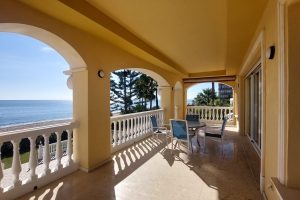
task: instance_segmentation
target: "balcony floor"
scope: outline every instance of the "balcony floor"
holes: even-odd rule
[[[186,149],[174,150],[172,155],[171,150],[165,148],[165,141],[161,139],[148,138],[130,147],[115,154],[112,161],[90,173],[86,173],[79,171],[72,174],[24,196],[20,199],[90,199],[103,199],[107,200],[111,199],[132,200],[160,200],[203,199],[207,200],[228,199],[233,200],[237,199],[254,200],[262,199],[259,189],[259,158],[246,137],[240,136],[232,130],[227,129],[225,137],[223,156],[220,150],[221,144],[213,140],[207,139],[207,147],[205,152],[196,149],[193,154],[188,154]]]

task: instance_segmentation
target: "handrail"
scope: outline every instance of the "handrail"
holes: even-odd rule
[[[21,137],[24,138],[30,137],[36,135],[36,136],[44,134],[46,132],[54,133],[55,132],[60,131],[58,132],[63,131],[69,129],[77,128],[78,126],[79,125],[75,122],[67,122],[69,123],[53,124],[53,125],[37,127],[22,129],[12,131],[2,132],[0,134],[0,141],[4,142],[13,139],[21,134]]]
[[[111,120],[114,120],[120,118],[128,118],[137,116],[141,116],[149,114],[155,113],[159,111],[163,111],[163,109],[157,109],[155,110],[147,111],[134,113],[119,115],[115,116],[111,116]]]

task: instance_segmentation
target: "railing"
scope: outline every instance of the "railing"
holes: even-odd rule
[[[150,116],[155,115],[159,126],[161,126],[163,121],[163,112],[162,108],[157,110],[130,114],[115,116],[111,117],[111,124],[112,146],[112,152],[115,152],[140,140],[148,136],[152,132]]]
[[[4,142],[11,142],[13,146],[13,155],[11,168],[3,170],[3,163],[0,163],[0,199],[14,199],[31,191],[38,187],[40,187],[75,171],[78,169],[78,165],[72,159],[73,150],[72,139],[73,128],[75,128],[75,123],[66,123],[62,124],[19,130],[8,132],[4,132],[0,134],[0,148]],[[30,143],[29,162],[21,165],[19,150],[21,139],[29,139]],[[36,140],[38,136],[43,137],[44,143],[42,159],[41,165],[38,164],[38,156],[36,146]],[[55,149],[52,144],[49,144],[49,138],[52,133],[56,133],[56,138]],[[61,142],[61,136],[64,131],[66,131],[68,136],[66,141]],[[56,153],[55,154],[54,160],[51,161],[51,151]],[[66,144],[66,156],[63,157],[63,150]]]
[[[188,106],[186,112],[186,114],[197,115],[199,115],[199,120],[205,121],[208,122],[222,122],[223,119],[225,115],[227,115],[233,113],[233,107],[224,107],[206,106]]]

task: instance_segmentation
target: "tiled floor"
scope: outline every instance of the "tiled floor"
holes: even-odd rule
[[[90,173],[86,173],[79,171],[25,196],[20,199],[59,199],[63,200],[76,199],[83,199],[90,200],[95,199],[108,200],[112,199],[129,200],[166,200],[170,199],[175,200],[201,200],[214,200],[221,199],[236,200],[234,199],[256,200],[261,199],[259,188],[259,158],[246,137],[239,136],[233,131],[227,130],[225,135],[224,150],[222,156],[220,143],[207,139],[206,151],[197,149],[193,154],[188,153],[184,147],[181,151],[175,150],[172,154],[170,149],[165,148],[165,141],[151,138],[149,138],[114,155],[113,161]],[[194,141],[195,148],[196,150],[196,142]]]

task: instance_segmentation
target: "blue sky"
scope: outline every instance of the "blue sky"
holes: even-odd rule
[[[0,100],[72,100],[72,91],[67,88],[66,82],[68,77],[62,73],[69,68],[68,64],[60,54],[46,44],[33,38],[23,35],[12,33],[6,33],[0,32]]]

